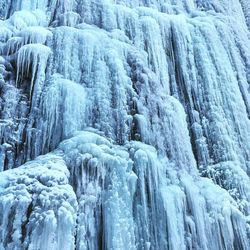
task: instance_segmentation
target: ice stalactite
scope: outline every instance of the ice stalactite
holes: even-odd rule
[[[172,164],[165,158],[159,158],[155,149],[151,146],[138,142],[130,142],[123,146],[116,146],[93,130],[79,133],[72,138],[62,142],[55,152],[38,158],[13,171],[6,171],[2,176],[1,189],[1,205],[5,207],[1,229],[5,249],[9,249],[15,245],[21,247],[28,245],[30,249],[37,249],[40,245],[52,249],[70,249],[70,245],[74,236],[75,210],[78,206],[78,213],[75,240],[77,249],[122,249],[156,249],[160,248],[173,249],[242,249],[248,249],[244,216],[237,208],[237,204],[227,192],[214,184],[209,179],[201,178],[196,174],[189,176],[185,170],[180,172],[172,169]],[[8,228],[9,218],[13,219],[13,228]],[[78,203],[77,207],[74,195],[68,183],[73,187]],[[9,215],[12,211],[19,211],[14,218]],[[12,195],[19,197],[14,204],[10,203],[13,199]],[[46,239],[47,245],[41,243]],[[6,237],[5,232],[11,234]]]
[[[83,129],[85,125],[82,121],[84,120],[85,113],[86,99],[86,93],[84,88],[80,85],[72,81],[63,78],[59,75],[55,75],[53,78],[51,83],[45,91],[43,100],[41,104],[42,117],[39,121],[39,129],[44,132],[41,134],[45,137],[43,139],[42,137],[43,145],[40,145],[42,152],[48,148],[55,149],[59,142],[66,138],[71,137],[75,131],[79,131]]]
[[[22,46],[18,52],[17,65],[17,86],[19,81],[19,77],[28,77],[31,73],[31,77],[30,94],[29,92],[30,98],[31,98],[35,80],[36,78],[41,80],[43,83],[42,76],[43,78],[45,74],[45,70],[47,63],[48,57],[51,52],[50,48],[44,45],[40,44],[30,44]],[[38,87],[41,89],[41,86]],[[39,84],[38,82],[37,85]]]
[[[92,250],[105,249],[183,250],[187,249],[222,250],[250,250],[249,240],[250,190],[249,170],[250,156],[250,101],[249,86],[250,80],[249,13],[247,1],[241,0],[220,1],[192,0],[78,0],[6,1],[0,0],[0,182],[0,249],[80,249]]]

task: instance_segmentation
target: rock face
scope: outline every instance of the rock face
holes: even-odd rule
[[[98,250],[102,249],[113,250],[246,250],[250,249],[250,87],[250,9],[248,0],[42,0],[0,0],[0,175],[0,250]]]

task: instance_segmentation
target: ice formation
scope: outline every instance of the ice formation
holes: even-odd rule
[[[183,250],[187,249],[204,250],[250,250],[250,90],[250,10],[248,0],[77,0],[0,0],[0,175],[0,249],[59,250],[96,250],[100,249],[115,250]]]

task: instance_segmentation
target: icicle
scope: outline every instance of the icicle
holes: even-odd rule
[[[47,61],[49,56],[51,52],[50,48],[44,45],[40,44],[27,44],[29,45],[25,45],[18,51],[17,64],[17,79],[16,81],[17,85],[20,77],[20,76],[23,77],[28,76],[31,72],[31,78],[30,93],[29,97],[31,98],[34,84],[35,80],[35,77],[40,77],[35,75],[38,73],[46,71],[45,70]]]
[[[59,16],[60,23],[61,25],[73,27],[77,25],[79,22],[81,18],[80,15],[74,12],[67,12]]]
[[[38,10],[31,12],[24,10],[22,10],[14,13],[9,20],[10,24],[12,24],[17,30],[21,30],[29,26],[44,26],[46,23],[46,17],[44,13],[42,11]]]
[[[62,139],[68,138],[73,135],[76,131],[81,130],[85,127],[85,110],[87,101],[85,89],[81,85],[69,80],[63,78],[59,75],[54,75],[50,85],[44,93],[41,105],[41,109],[43,114],[41,121],[39,123],[44,134],[43,143],[43,147],[50,145],[54,149]]]
[[[33,43],[37,43],[46,44],[44,43],[48,40],[47,39],[52,37],[52,33],[49,30],[39,26],[33,26],[22,29],[18,34],[19,36],[23,38],[23,40],[24,44]]]
[[[132,217],[132,201],[129,186],[130,183],[127,176],[131,176],[132,172],[127,152],[123,149],[115,146],[113,148],[111,143],[104,138],[92,132],[81,132],[76,136],[60,144],[59,147],[65,153],[65,159],[69,166],[72,175],[73,181],[76,185],[75,190],[81,203],[79,214],[79,223],[77,241],[77,248],[88,249],[88,245],[94,249],[98,249],[99,240],[103,237],[102,232],[105,236],[102,242],[104,249],[119,249],[123,250],[127,249],[131,250],[136,249],[135,245],[134,230],[134,225]],[[87,237],[90,232],[91,237]]]
[[[0,42],[6,42],[12,35],[12,31],[8,28],[10,27],[7,27],[6,23],[2,21],[0,21]]]
[[[78,0],[28,0],[6,1],[0,0],[0,16],[8,19],[0,22],[0,91],[0,166],[4,171],[0,173],[0,249],[67,249],[115,250],[134,249],[151,250],[166,249],[170,250],[199,249],[206,250],[239,249],[249,250],[250,186],[249,176],[250,164],[250,103],[249,84],[250,80],[249,11],[245,0]],[[18,168],[10,170],[39,155],[52,152]],[[26,95],[28,79],[31,81],[29,92],[30,103]]]

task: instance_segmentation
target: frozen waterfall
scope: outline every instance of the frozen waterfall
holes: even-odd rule
[[[0,0],[0,217],[0,250],[214,250],[250,250],[250,35],[250,0]]]

